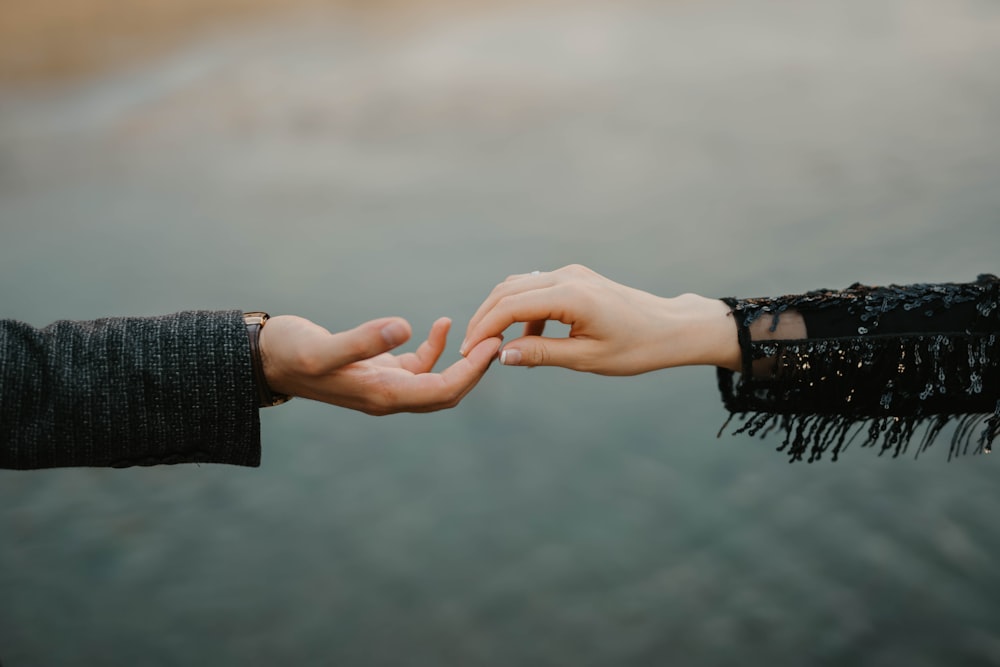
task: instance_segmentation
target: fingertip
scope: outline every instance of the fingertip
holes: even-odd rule
[[[467,351],[466,358],[474,363],[479,363],[484,360],[487,363],[491,361],[496,357],[502,342],[499,338],[494,337],[483,340]]]
[[[439,317],[434,320],[431,326],[431,330],[437,330],[443,328],[450,328],[452,322],[450,318],[446,317]]]
[[[521,351],[515,348],[510,348],[509,346],[504,348],[504,349],[500,354],[499,360],[501,365],[510,366],[516,366],[520,364],[522,357]]]
[[[452,323],[451,319],[447,317],[440,317],[432,324],[432,331],[440,332],[438,333],[445,339],[450,332]]]
[[[408,341],[412,334],[412,329],[408,322],[402,318],[393,318],[381,326],[380,331],[382,337],[386,344],[391,347],[396,347]]]

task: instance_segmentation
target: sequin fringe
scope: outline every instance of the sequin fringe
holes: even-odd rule
[[[961,455],[990,453],[993,441],[1000,433],[1000,419],[995,415],[934,415],[922,417],[874,417],[860,420],[846,416],[830,415],[791,415],[758,412],[737,414],[736,418],[741,424],[732,434],[759,435],[762,439],[775,430],[784,435],[783,441],[775,450],[787,453],[790,463],[805,460],[810,463],[820,460],[828,453],[833,461],[861,436],[860,447],[877,447],[879,456],[889,453],[894,459],[907,452],[914,437],[922,428],[923,434],[914,452],[915,458],[929,448],[952,419],[957,417],[958,421],[950,441],[948,459]]]
[[[855,441],[898,458],[919,436],[915,456],[929,448],[952,421],[955,425],[949,448],[949,457],[971,453],[988,453],[1000,430],[1000,342],[997,334],[932,334],[906,337],[893,336],[754,342],[750,344],[751,358],[773,360],[772,376],[765,378],[741,376],[737,383],[733,371],[719,369],[719,384],[726,406],[741,423],[733,433],[764,437],[775,431],[785,435],[778,451],[786,452],[791,461],[818,461],[828,452],[834,460]]]
[[[974,452],[986,453],[1000,432],[1000,277],[984,273],[974,282],[872,287],[856,283],[845,290],[819,290],[798,295],[752,299],[725,299],[737,321],[744,368],[737,382],[731,370],[719,369],[719,387],[728,410],[741,424],[734,432],[763,437],[777,430],[785,436],[778,450],[787,453],[791,461],[816,461],[828,452],[834,460],[855,441],[898,458],[919,435],[915,456],[929,448],[949,425],[954,424],[948,457]],[[754,321],[767,316],[775,332],[780,316],[789,310],[816,311],[835,309],[854,321],[852,334],[838,333],[839,338],[817,338],[794,341],[752,341],[748,328]],[[887,331],[883,321],[899,313],[913,311],[933,321],[937,314],[963,305],[974,304],[974,320],[965,331],[917,335]]]

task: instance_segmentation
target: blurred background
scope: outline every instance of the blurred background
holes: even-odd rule
[[[450,364],[466,321],[491,288],[509,274],[581,262],[616,280],[657,293],[753,296],[869,282],[964,281],[998,269],[1000,225],[1000,5],[986,0],[854,0],[820,3],[781,0],[449,2],[275,2],[271,0],[9,0],[0,4],[0,315],[42,326],[57,319],[238,307],[304,315],[336,331],[384,314],[407,316],[420,337],[438,315],[454,317]],[[263,465],[258,469],[203,465],[121,470],[0,471],[0,661],[12,667],[63,665],[716,665],[739,664],[885,665],[1000,664],[997,460],[977,456],[946,463],[946,444],[896,461],[854,448],[837,463],[788,465],[775,440],[715,435],[725,418],[709,368],[690,368],[627,379],[495,367],[459,408],[445,413],[374,418],[300,400],[263,413]]]

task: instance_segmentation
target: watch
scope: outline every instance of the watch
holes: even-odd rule
[[[288,395],[273,393],[267,383],[263,368],[263,363],[260,345],[260,332],[269,318],[268,313],[255,311],[244,313],[244,320],[246,325],[249,342],[253,375],[258,398],[258,406],[262,408],[279,405],[289,401],[292,397]]]

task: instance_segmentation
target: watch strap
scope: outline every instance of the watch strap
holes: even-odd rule
[[[254,311],[244,313],[244,320],[246,325],[250,348],[252,369],[258,400],[258,407],[271,407],[282,404],[290,400],[291,396],[274,393],[267,384],[260,345],[260,332],[269,318],[268,314],[264,312]]]

